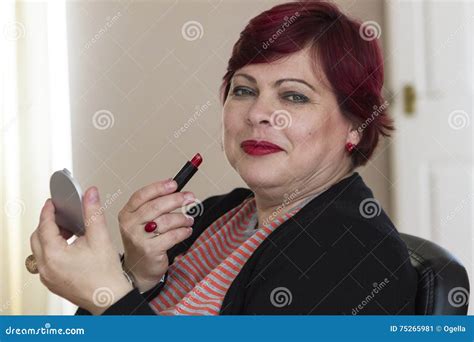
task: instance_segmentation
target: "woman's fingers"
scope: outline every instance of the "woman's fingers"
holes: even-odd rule
[[[153,245],[156,250],[165,252],[171,248],[178,243],[179,243],[190,237],[193,231],[191,227],[183,227],[179,228],[173,229],[163,234],[160,234],[157,238],[153,239]]]
[[[192,203],[195,199],[194,195],[189,192],[178,192],[163,196],[153,200],[146,203],[137,210],[134,214],[134,218],[132,224],[142,224],[146,222],[151,221],[164,214],[169,213],[187,204]]]
[[[37,262],[42,259],[42,254],[41,244],[38,237],[37,230],[35,230],[30,237],[30,244],[31,250]]]
[[[99,193],[98,189],[94,185],[93,187],[88,188],[84,196],[85,200],[83,203],[84,214],[85,224],[85,236],[93,242],[99,245],[109,238],[106,221],[105,212],[104,208],[101,205]]]
[[[161,234],[165,233],[173,229],[183,227],[187,227],[191,226],[194,222],[193,218],[180,213],[169,213],[160,216],[153,221],[157,224],[157,231]],[[142,223],[146,224],[148,221]]]
[[[131,196],[129,200],[124,207],[124,210],[131,213],[135,212],[139,208],[144,204],[151,200],[155,199],[155,198],[169,194],[176,190],[177,186],[176,181],[170,179],[156,182],[142,188],[137,191]]]
[[[55,222],[55,208],[50,198],[45,203],[42,209],[40,216],[40,221],[39,225],[37,229],[37,235],[43,249],[50,245],[56,248],[67,245],[67,243],[61,235],[59,228]]]

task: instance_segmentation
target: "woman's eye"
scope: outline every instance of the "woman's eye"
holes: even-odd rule
[[[289,94],[285,95],[285,98],[292,102],[297,103],[305,103],[309,101],[308,97],[304,96],[305,95],[294,93]]]
[[[254,93],[251,89],[242,87],[237,87],[233,89],[232,94],[239,97],[240,96],[253,95]]]

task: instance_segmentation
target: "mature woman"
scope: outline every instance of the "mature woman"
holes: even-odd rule
[[[226,157],[248,186],[203,200],[203,213],[193,219],[174,210],[194,200],[192,192],[175,192],[176,182],[167,180],[154,183],[134,193],[119,214],[120,229],[125,249],[121,263],[108,235],[104,216],[96,213],[100,205],[98,190],[93,186],[85,193],[84,210],[86,222],[91,222],[85,234],[69,245],[54,220],[54,206],[49,199],[43,208],[39,225],[31,238],[32,250],[37,260],[41,281],[53,292],[80,306],[78,314],[176,315],[187,314],[413,314],[418,276],[410,263],[407,249],[394,226],[355,169],[367,163],[377,145],[380,135],[387,135],[393,129],[381,91],[383,83],[383,63],[379,46],[359,23],[341,13],[334,5],[317,1],[284,3],[260,14],[248,23],[234,47],[221,88],[223,107],[223,145]],[[156,222],[159,235],[146,232],[143,226],[150,221]]]

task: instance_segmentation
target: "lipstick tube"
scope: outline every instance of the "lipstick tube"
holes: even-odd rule
[[[198,152],[192,159],[191,161],[188,161],[176,175],[173,179],[177,182],[177,188],[176,192],[178,192],[182,189],[198,170],[198,168],[202,161],[202,157]]]

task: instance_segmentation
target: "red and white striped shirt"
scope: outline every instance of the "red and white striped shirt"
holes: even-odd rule
[[[168,279],[159,295],[150,302],[150,306],[158,315],[218,315],[225,295],[230,286],[247,260],[257,248],[273,230],[297,212],[307,201],[287,213],[278,216],[269,223],[260,225],[258,229],[254,228],[257,221],[255,198],[251,197],[213,222],[198,238],[185,254],[177,256],[168,270]]]

